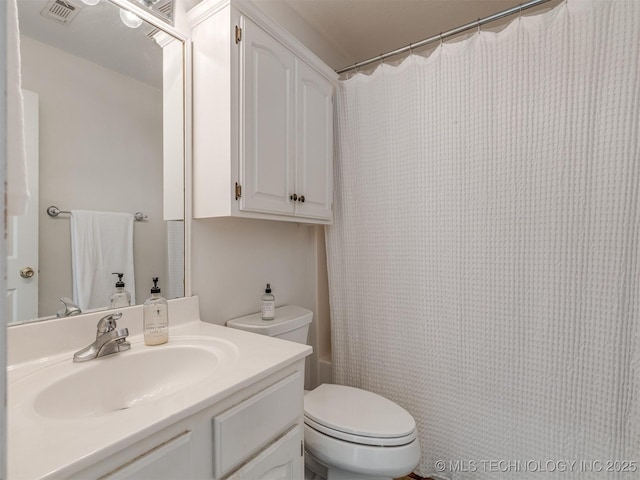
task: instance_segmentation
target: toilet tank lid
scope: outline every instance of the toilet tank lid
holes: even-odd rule
[[[261,313],[257,313],[237,318],[227,321],[226,325],[229,327],[243,330],[270,336],[276,336],[296,329],[307,325],[312,322],[313,312],[304,308],[292,305],[286,305],[275,309],[275,316],[274,320],[262,320]]]

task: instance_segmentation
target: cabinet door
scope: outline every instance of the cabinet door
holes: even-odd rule
[[[242,113],[240,174],[243,194],[240,199],[240,210],[293,215],[295,204],[289,198],[294,192],[295,173],[293,164],[295,152],[294,145],[295,57],[290,51],[245,17],[243,22],[242,55]]]
[[[333,174],[333,85],[305,63],[297,60],[297,139],[296,192],[299,198],[304,196],[304,202],[299,200],[296,205],[296,215],[307,217],[332,219]]]
[[[304,478],[303,433],[303,429],[302,425],[298,425],[278,440],[265,449],[260,454],[229,477],[227,480],[300,480]]]

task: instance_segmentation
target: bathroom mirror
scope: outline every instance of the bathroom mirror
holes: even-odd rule
[[[18,0],[21,37],[22,87],[25,94],[25,123],[29,178],[32,195],[26,216],[8,218],[8,324],[51,318],[62,308],[61,297],[73,298],[70,221],[69,210],[86,210],[135,213],[140,212],[146,216],[143,221],[133,221],[134,283],[125,277],[126,289],[134,291],[136,304],[141,304],[149,295],[152,276],[159,276],[164,297],[173,298],[184,296],[184,46],[181,40],[107,0]],[[47,209],[53,205],[63,212],[55,217],[47,215]],[[172,2],[149,2],[148,7]],[[108,307],[108,295],[104,304],[95,310]]]

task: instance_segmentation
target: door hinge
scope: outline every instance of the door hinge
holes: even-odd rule
[[[301,455],[302,456],[304,456],[304,443],[301,439],[300,446],[301,444],[301,451],[300,449]]]
[[[242,38],[242,28],[238,26],[235,26],[235,43],[237,44],[241,42]]]
[[[235,186],[235,198],[237,201],[240,197],[241,199],[241,185],[239,185],[236,181]]]

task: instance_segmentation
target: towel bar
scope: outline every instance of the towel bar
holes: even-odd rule
[[[60,214],[69,214],[72,212],[68,211],[61,210],[56,206],[49,206],[46,211],[50,217],[56,217]],[[133,216],[134,216],[135,221],[141,222],[148,218],[148,216],[141,212],[135,212]]]

